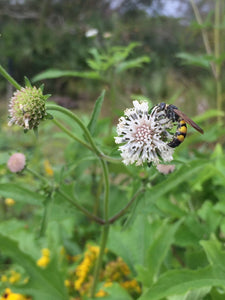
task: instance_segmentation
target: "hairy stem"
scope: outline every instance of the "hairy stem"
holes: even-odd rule
[[[70,111],[60,106],[49,104],[47,104],[47,110],[51,110],[60,111],[60,112],[65,114],[74,120],[81,128],[84,132],[90,144],[90,145],[80,139],[76,136],[59,122],[53,119],[53,122],[62,130],[68,135],[96,154],[98,157],[109,162],[116,163],[120,163],[122,159],[118,158],[111,157],[107,155],[106,155],[98,149],[93,140],[88,129],[78,117]]]
[[[95,294],[96,289],[99,278],[99,274],[101,269],[103,258],[107,242],[109,230],[109,224],[103,226],[102,230],[100,246],[100,250],[98,258],[95,265],[93,283],[91,290],[91,297],[93,298]],[[108,168],[107,164],[104,160],[100,160],[102,166],[104,178],[105,185],[104,198],[104,220],[106,224],[108,221],[108,215],[109,195],[109,179]]]
[[[83,131],[85,135],[91,146],[91,147],[96,154],[96,155],[100,157],[102,154],[100,150],[98,149],[93,140],[89,131],[82,121],[73,113],[67,109],[60,106],[55,105],[51,104],[47,104],[47,110],[54,111],[58,111],[68,116],[76,122]]]
[[[59,187],[57,190],[58,194],[60,194],[65,200],[69,202],[74,206],[80,211],[82,212],[89,218],[97,223],[101,224],[101,225],[105,224],[104,220],[90,213],[89,211],[79,204],[77,200],[73,198],[72,200],[65,192],[63,192]]]
[[[119,212],[111,218],[108,221],[109,224],[112,224],[127,212],[128,210],[137,198],[139,195],[145,192],[145,189],[144,188],[140,188],[142,189],[138,190],[132,198],[124,208]]]
[[[54,122],[57,127],[58,127],[69,136],[75,140],[76,141],[83,145],[85,147],[92,151],[93,151],[92,147],[84,141],[79,138],[75,135],[68,129],[55,119],[51,120]]]
[[[16,89],[20,90],[21,88],[21,87],[9,74],[0,64],[0,72],[2,75],[2,76],[6,78],[6,80],[10,82]]]

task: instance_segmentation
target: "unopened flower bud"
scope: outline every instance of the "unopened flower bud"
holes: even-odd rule
[[[175,169],[175,165],[168,165],[158,164],[157,167],[156,167],[159,172],[165,175],[166,175],[173,172]]]
[[[40,122],[45,119],[47,115],[45,105],[46,100],[50,95],[43,95],[41,88],[31,87],[25,87],[20,89],[22,90],[17,90],[14,94],[10,101],[9,108],[9,112],[10,118],[9,125],[16,124],[28,130],[37,128]]]
[[[10,171],[14,173],[21,172],[25,167],[26,163],[26,159],[24,154],[20,153],[13,153],[15,154],[11,155],[7,163],[7,165]]]

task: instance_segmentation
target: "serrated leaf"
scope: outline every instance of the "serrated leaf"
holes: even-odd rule
[[[208,267],[197,270],[175,270],[169,271],[163,274],[155,284],[150,288],[138,299],[141,300],[160,300],[170,296],[177,295],[183,295],[190,290],[193,290],[201,288],[205,288],[215,286],[225,287],[225,273],[217,272],[217,269],[215,269],[211,266]]]
[[[146,265],[148,269],[147,271],[148,275],[148,279],[149,283],[152,279],[152,283],[156,279],[161,266],[170,248],[170,247],[174,240],[174,236],[176,232],[182,221],[181,219],[180,221],[172,225],[168,224],[168,222],[164,222],[164,224],[160,227],[154,240],[149,249],[148,254],[147,263]]]
[[[43,202],[45,199],[43,196],[34,191],[29,190],[25,188],[18,184],[10,183],[3,183],[1,184],[0,185],[0,195],[6,198],[12,198],[16,201],[30,204],[37,205],[41,206]]]
[[[148,251],[150,246],[153,242],[157,231],[161,226],[161,221],[156,221],[152,224],[146,217],[144,219],[142,215],[138,215],[132,227],[127,228],[125,231],[121,231],[121,227],[112,226],[107,246],[108,248],[119,256],[122,257],[132,270],[134,271],[134,265],[146,265],[146,259]],[[133,242],[137,240],[139,242]],[[126,250],[129,249],[129,251]]]
[[[206,299],[205,296],[210,292],[211,288],[212,287],[203,287],[205,288],[200,288],[193,291],[189,291],[184,295],[177,295],[166,298],[169,300],[202,300]]]
[[[96,101],[95,104],[94,109],[92,114],[91,119],[87,127],[92,135],[93,135],[94,132],[96,127],[97,121],[99,117],[99,115],[101,111],[102,104],[104,100],[105,92],[105,90],[103,90],[103,91]]]
[[[46,269],[42,269],[36,265],[36,262],[28,255],[19,249],[17,242],[14,241],[1,234],[0,233],[0,238],[1,252],[2,252],[12,258],[16,261],[23,267],[24,267],[29,275],[29,281],[27,284],[20,288],[17,287],[15,290],[31,296],[35,299],[50,300],[67,300],[68,296],[65,289],[63,279],[61,275],[57,270],[57,262],[52,260]]]
[[[200,243],[203,247],[208,259],[210,263],[218,268],[221,272],[225,274],[225,251],[222,251],[222,246],[220,242],[215,239],[214,240],[206,241],[201,241]]]
[[[214,60],[213,59],[213,56],[205,55],[194,55],[187,53],[182,52],[182,53],[175,54],[177,55],[175,56],[183,60],[183,63],[187,65],[193,65],[201,67],[208,69],[210,68],[210,61]]]

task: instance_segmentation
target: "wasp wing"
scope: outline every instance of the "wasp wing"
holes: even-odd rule
[[[184,113],[177,109],[173,109],[176,114],[183,119],[184,119],[184,121],[194,128],[196,130],[202,134],[204,133],[203,129],[201,128],[192,120],[186,115]]]

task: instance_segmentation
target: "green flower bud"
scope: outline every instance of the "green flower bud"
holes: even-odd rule
[[[16,91],[13,96],[10,100],[9,109],[10,120],[8,124],[10,127],[12,124],[16,124],[27,130],[37,128],[41,120],[45,120],[47,115],[45,105],[46,100],[50,95],[43,95],[42,88],[30,87],[26,87]]]

